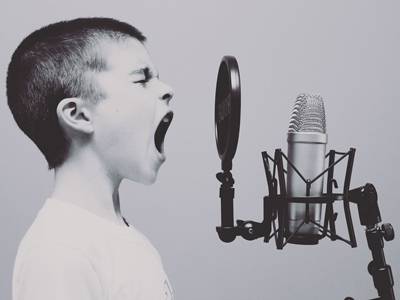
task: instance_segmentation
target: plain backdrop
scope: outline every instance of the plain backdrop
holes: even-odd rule
[[[347,296],[363,299],[375,298],[377,294],[366,268],[371,258],[356,207],[352,208],[358,247],[353,249],[344,243],[324,240],[317,246],[288,245],[284,250],[277,250],[274,243],[265,244],[261,239],[250,242],[240,238],[227,245],[218,239],[215,229],[220,223],[219,182],[214,178],[220,167],[214,139],[214,99],[216,78],[219,62],[224,54],[234,55],[239,63],[242,87],[242,117],[238,150],[234,160],[233,173],[236,180],[235,218],[262,221],[262,199],[267,190],[260,152],[265,149],[271,153],[276,148],[286,149],[286,135],[289,118],[296,96],[301,92],[318,93],[324,97],[329,138],[328,148],[345,151],[352,147],[357,149],[351,186],[356,187],[371,181],[377,187],[383,221],[390,222],[400,234],[399,162],[400,38],[400,4],[395,1],[210,1],[161,0],[157,1],[88,1],[78,0],[60,1],[40,0],[30,1],[2,0],[0,12],[1,45],[0,50],[0,141],[0,299],[10,299],[13,264],[18,244],[51,191],[53,176],[37,148],[17,128],[7,107],[5,86],[6,70],[12,53],[22,39],[34,30],[49,23],[78,17],[103,16],[116,18],[138,27],[148,38],[147,46],[163,80],[175,88],[175,96],[171,103],[176,114],[165,141],[167,158],[154,185],[146,186],[126,181],[121,187],[121,207],[126,219],[146,234],[159,251],[176,294],[176,299],[246,300],[277,299],[342,299]],[[396,295],[400,297],[400,237],[385,245],[386,257],[393,269]],[[338,232],[347,237],[342,207],[338,205]]]

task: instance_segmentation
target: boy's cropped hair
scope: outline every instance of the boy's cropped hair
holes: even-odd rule
[[[146,39],[139,30],[129,24],[109,18],[82,18],[73,20],[55,23],[35,31],[23,40],[14,53],[8,68],[7,81],[7,90],[8,104],[16,122],[20,128],[38,147],[44,155],[50,169],[60,166],[65,160],[69,150],[70,142],[59,124],[56,109],[58,104],[62,99],[76,97],[89,101],[99,101],[102,97],[102,92],[90,75],[108,69],[101,52],[101,41],[119,41],[132,37],[143,43]]]

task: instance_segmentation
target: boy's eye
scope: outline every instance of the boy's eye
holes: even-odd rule
[[[134,81],[134,83],[138,83],[144,85],[152,79],[153,79],[153,75],[149,68],[145,68],[141,70],[140,69],[141,76],[142,74],[144,78],[140,80]]]
[[[133,82],[135,83],[144,84],[148,82],[148,79],[147,78],[142,80],[136,81]]]

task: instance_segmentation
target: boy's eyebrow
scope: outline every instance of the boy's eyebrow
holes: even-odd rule
[[[146,68],[141,68],[134,70],[129,73],[129,75],[133,75],[144,74],[147,72],[148,72],[148,67],[144,67]]]
[[[149,75],[156,76],[154,77],[159,78],[159,76],[158,72],[155,74],[151,71],[149,67],[145,67],[143,68],[139,68],[141,69],[134,70],[129,73],[129,75],[133,75],[144,74],[147,78]]]

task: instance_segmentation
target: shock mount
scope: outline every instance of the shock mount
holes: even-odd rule
[[[326,157],[328,161],[328,167],[314,178],[305,178],[296,167],[280,149],[276,149],[273,157],[262,151],[262,156],[268,187],[268,195],[263,198],[263,218],[262,222],[238,220],[234,223],[234,179],[231,171],[232,163],[225,164],[222,172],[217,173],[216,177],[221,184],[220,188],[221,208],[221,226],[216,228],[220,239],[225,242],[232,242],[238,235],[247,240],[253,240],[264,237],[264,242],[268,242],[274,238],[277,249],[283,249],[288,243],[297,244],[317,244],[322,238],[328,238],[332,241],[339,240],[344,242],[354,248],[357,245],[350,208],[350,203],[357,205],[361,225],[365,226],[365,230],[368,246],[372,255],[372,260],[368,266],[368,271],[372,278],[379,297],[374,299],[389,300],[395,299],[393,288],[394,283],[391,268],[386,262],[384,252],[384,240],[389,241],[394,240],[394,230],[390,223],[379,224],[381,220],[376,189],[373,184],[368,183],[363,186],[349,190],[355,153],[355,149],[351,148],[346,152],[329,151]],[[286,180],[287,171],[284,166],[284,161],[304,180],[306,197],[289,197],[286,190]],[[288,225],[288,203],[300,203],[305,205],[305,215],[303,220],[294,232],[289,232]],[[333,203],[342,201],[348,233],[348,238],[344,238],[337,233],[335,224],[338,214],[334,209]],[[334,189],[338,189],[338,184],[335,178],[335,166],[347,159],[342,193],[334,193]],[[313,220],[309,213],[309,205],[316,203],[325,204],[324,219],[320,223]],[[311,185],[322,176],[326,176],[326,191],[319,196],[309,196]],[[297,234],[302,226],[311,223],[318,227],[320,233],[316,234],[301,235]],[[349,297],[345,299],[353,299]]]

